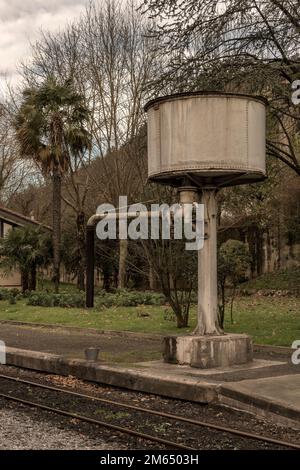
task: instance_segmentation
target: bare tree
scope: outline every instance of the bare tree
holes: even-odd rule
[[[33,174],[31,166],[26,163],[20,157],[18,144],[15,138],[14,130],[12,125],[10,112],[8,108],[8,103],[4,104],[0,104],[0,202],[3,204],[8,202],[26,182],[29,182],[30,178]]]
[[[147,24],[135,10],[133,1],[129,1],[123,5],[121,2],[105,0],[100,10],[99,6],[91,5],[82,21],[81,27],[84,32],[84,43],[86,52],[86,69],[92,92],[91,98],[93,105],[93,126],[96,145],[100,154],[103,158],[103,172],[107,184],[103,186],[106,199],[117,206],[119,195],[127,195],[129,204],[137,198],[140,188],[134,176],[139,163],[136,157],[136,146],[134,142],[145,121],[143,110],[143,105],[146,100],[146,85],[151,75],[155,57],[154,53],[150,52],[149,41],[146,37]],[[125,287],[126,261],[128,249],[127,240],[120,240],[119,273],[118,284],[119,288]],[[113,158],[104,158],[108,154]]]
[[[78,152],[74,155],[69,155],[68,170],[68,174],[65,175],[62,198],[65,203],[73,212],[76,218],[76,230],[77,242],[78,260],[79,260],[77,268],[78,284],[79,289],[84,290],[85,284],[85,236],[86,214],[87,210],[86,206],[88,194],[91,188],[90,183],[90,174],[89,167],[91,163],[91,151],[90,149],[84,152]]]
[[[128,195],[128,203],[133,202],[139,193],[141,184],[137,184],[137,174],[144,183],[146,174],[142,152],[138,157],[137,152],[140,146],[140,136],[145,120],[143,105],[150,95],[146,86],[155,66],[155,48],[150,47],[152,40],[146,36],[150,23],[138,12],[134,1],[103,0],[102,2],[91,2],[79,21],[68,26],[59,34],[44,33],[42,39],[33,46],[33,59],[31,63],[23,64],[23,75],[26,82],[32,85],[50,75],[62,80],[70,76],[83,96],[90,111],[89,130],[92,136],[93,145],[89,156],[90,162],[98,155],[102,160],[101,168],[102,174],[96,178],[92,166],[85,163],[72,172],[66,187],[68,194],[64,199],[79,214],[83,215],[83,203],[93,187],[94,211],[99,203],[105,200],[118,206],[118,195]],[[120,241],[119,287],[124,287],[125,279],[127,248],[127,241]],[[80,192],[77,181],[74,185],[80,170]],[[72,187],[73,196],[69,195]]]

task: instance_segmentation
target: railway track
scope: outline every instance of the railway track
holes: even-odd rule
[[[9,381],[16,384],[21,384],[28,387],[34,387],[41,391],[55,392],[61,396],[77,398],[114,407],[118,409],[124,409],[148,415],[166,419],[175,422],[187,424],[210,430],[218,431],[229,435],[261,442],[275,446],[300,450],[300,445],[298,444],[270,437],[212,423],[198,420],[156,410],[120,402],[87,394],[77,392],[54,386],[43,384],[6,375],[0,374],[0,380]],[[78,420],[103,427],[144,440],[154,442],[169,448],[185,450],[197,450],[196,448],[146,433],[100,420],[77,413],[72,412],[34,401],[12,395],[10,390],[9,393],[0,393],[0,397],[12,401],[28,406],[33,407]]]

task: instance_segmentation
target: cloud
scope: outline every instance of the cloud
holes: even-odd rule
[[[55,14],[61,10],[68,10],[71,12],[74,8],[81,7],[86,2],[83,0],[50,0],[52,1],[44,0],[0,0],[0,14],[1,22],[9,22],[28,17],[32,18],[44,14],[44,13]]]
[[[79,16],[84,9],[87,2],[86,0],[0,0],[0,76],[6,76],[9,81],[18,82],[18,76],[17,67],[20,62],[30,56],[30,42],[34,42],[39,37],[41,29],[50,31],[54,31],[62,28],[66,23]]]

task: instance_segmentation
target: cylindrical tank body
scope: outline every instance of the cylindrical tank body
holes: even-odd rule
[[[150,101],[145,107],[148,117],[148,173],[149,179],[167,183],[177,186],[181,186],[183,178],[189,178],[200,185],[209,184],[224,186],[254,182],[265,178],[265,140],[266,100],[260,97],[237,94],[210,92],[197,92],[172,95]]]

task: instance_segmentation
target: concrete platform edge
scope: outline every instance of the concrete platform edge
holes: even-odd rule
[[[300,427],[300,410],[295,408],[291,406],[288,407],[281,403],[274,400],[268,400],[264,397],[258,394],[248,394],[242,391],[233,389],[229,386],[221,385],[218,390],[219,394],[219,398],[220,402],[227,403],[234,402],[239,405],[243,407],[243,409],[250,409],[248,410],[258,409],[262,410],[266,413],[282,417],[299,423]]]
[[[150,376],[149,371],[134,367],[113,365],[79,359],[70,359],[57,355],[48,353],[12,348],[7,348],[7,365],[11,365],[38,371],[62,375],[67,376],[71,375],[80,379],[128,389],[136,391],[146,392],[169,397],[203,403],[216,402],[218,399],[217,386],[207,382],[198,383],[196,387],[194,382],[186,380],[180,383],[172,377],[154,377]]]
[[[217,403],[254,414],[271,420],[279,424],[291,426],[300,430],[300,410],[257,396],[250,395],[231,388],[230,384],[211,383],[204,380],[196,382],[186,379],[180,382],[173,376],[152,376],[148,369],[134,365],[118,365],[89,361],[81,359],[70,359],[59,355],[35,351],[25,350],[14,348],[7,348],[7,364],[37,371],[67,376],[71,375],[80,379],[141,392],[145,392],[177,399],[181,399],[201,403]]]
[[[250,396],[246,395],[243,397],[239,394],[232,393],[231,395],[224,393],[224,395],[220,389],[219,399],[219,403],[228,407],[243,411],[270,421],[277,425],[287,426],[295,429],[300,430],[300,418],[296,415],[288,408],[282,406],[278,407],[272,402],[264,400],[251,400]]]

